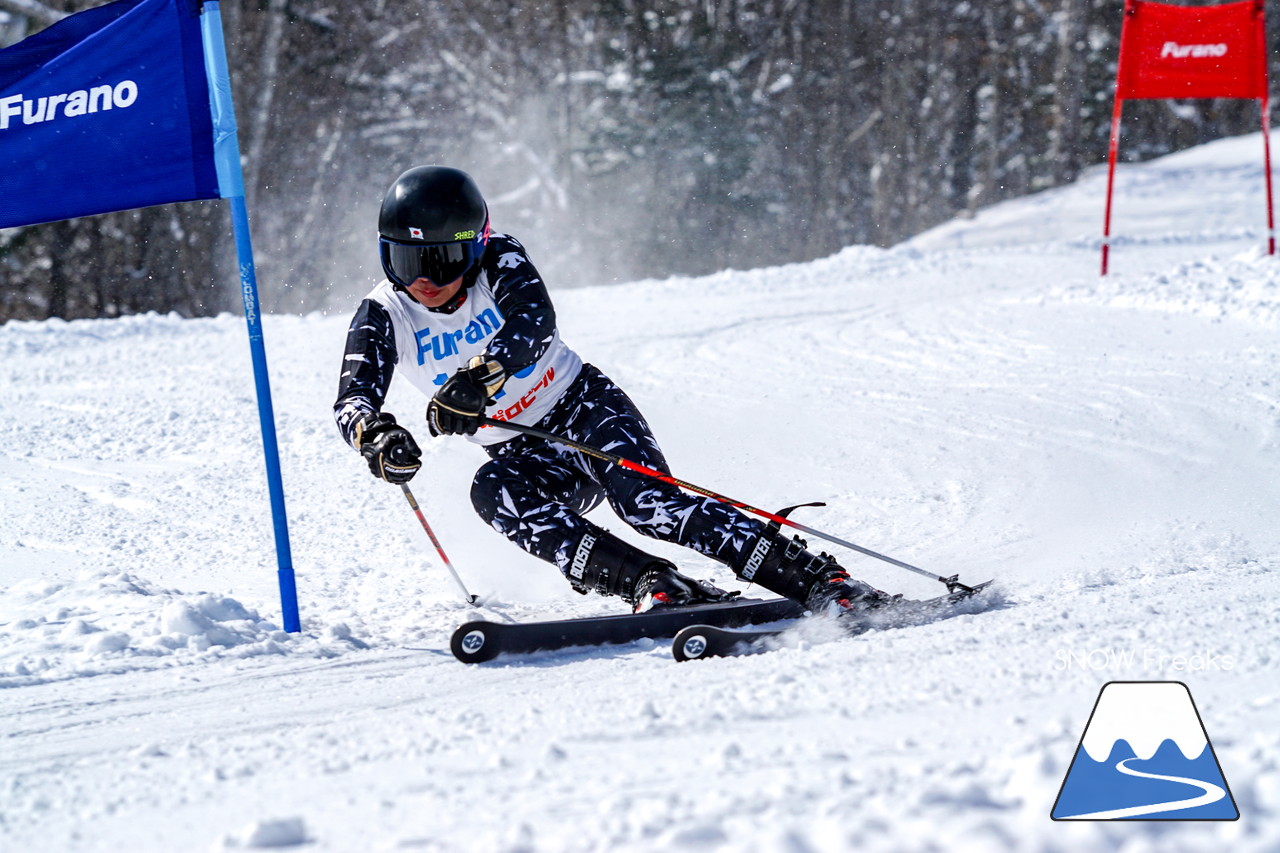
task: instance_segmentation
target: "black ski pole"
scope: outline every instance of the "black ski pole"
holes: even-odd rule
[[[715,500],[857,552],[940,582],[947,586],[949,592],[974,592],[973,588],[958,581],[958,575],[944,577],[794,521],[784,516],[760,509],[616,455],[537,428],[481,416],[480,425],[514,431],[559,444],[642,475],[668,483]]]

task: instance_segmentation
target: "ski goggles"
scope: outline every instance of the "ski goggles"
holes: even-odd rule
[[[447,286],[460,278],[478,262],[485,249],[483,239],[435,244],[413,244],[396,242],[380,236],[380,255],[383,268],[389,280],[400,287],[407,288],[418,278],[426,278],[439,287]]]

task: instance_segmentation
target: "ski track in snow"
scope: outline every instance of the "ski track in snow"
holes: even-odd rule
[[[1260,140],[1252,135],[1119,170],[1112,277],[1096,277],[1103,173],[945,225],[891,250],[857,246],[812,264],[554,293],[564,340],[622,384],[645,412],[678,476],[766,508],[822,499],[796,519],[874,549],[974,583],[994,576],[1008,607],[841,640],[795,630],[769,654],[675,665],[666,642],[538,654],[467,668],[446,651],[451,629],[471,617],[399,491],[376,482],[338,436],[330,412],[348,316],[266,317],[265,325],[304,633],[280,632],[272,537],[243,319],[160,316],[1,325],[0,553],[0,850],[173,851],[289,847],[320,851],[1011,851],[1273,851],[1280,848],[1280,703],[1276,504],[1280,503],[1280,264],[1262,254]],[[1242,815],[1232,823],[1054,823],[1048,816],[1099,688],[1110,680],[1181,679],[1193,692]],[[574,595],[553,569],[520,553],[473,516],[466,490],[483,451],[418,430],[426,460],[413,489],[455,566],[494,611],[517,620],[618,612],[618,602]],[[859,577],[915,598],[937,594],[936,584],[858,555],[840,556]],[[725,569],[680,548],[644,543],[702,577],[740,589]],[[404,423],[420,423],[425,400],[398,384],[386,404]],[[1129,664],[1089,670],[1066,662],[1092,650],[1137,653]],[[1175,655],[1217,661],[1204,670],[1175,669]],[[592,517],[619,533],[623,526],[603,508]]]

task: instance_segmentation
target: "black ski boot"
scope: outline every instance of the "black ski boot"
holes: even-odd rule
[[[575,551],[567,572],[571,585],[580,593],[594,591],[604,595],[618,595],[631,604],[635,613],[662,607],[709,603],[731,599],[738,595],[720,589],[709,583],[684,576],[667,560],[650,555],[605,531],[584,535]]]
[[[726,592],[706,581],[694,579],[679,573],[670,562],[660,561],[636,582],[632,612],[640,613],[655,609],[728,600],[738,596],[737,592]]]
[[[876,589],[861,581],[854,579],[828,555],[824,553],[818,558],[829,560],[828,567],[822,570],[819,577],[811,587],[805,603],[807,608],[815,613],[863,612],[876,609],[900,599],[901,595],[891,595]]]
[[[861,612],[881,607],[899,598],[887,594],[851,577],[830,555],[823,553],[815,555],[807,550],[807,543],[798,537],[787,541],[770,531],[761,537],[741,567],[735,567],[736,574],[743,580],[758,584],[766,589],[798,602],[814,613]]]

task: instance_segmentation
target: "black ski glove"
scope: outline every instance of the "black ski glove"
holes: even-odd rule
[[[355,422],[354,442],[356,447],[368,462],[371,472],[376,476],[390,483],[403,484],[411,480],[421,467],[421,451],[410,433],[396,423],[395,417],[387,413],[366,413]]]
[[[495,360],[487,360],[481,355],[472,358],[466,367],[460,369],[443,384],[428,406],[427,413],[428,425],[432,436],[461,434],[474,435],[479,427],[479,421],[487,407],[501,388],[506,378],[505,369]]]

